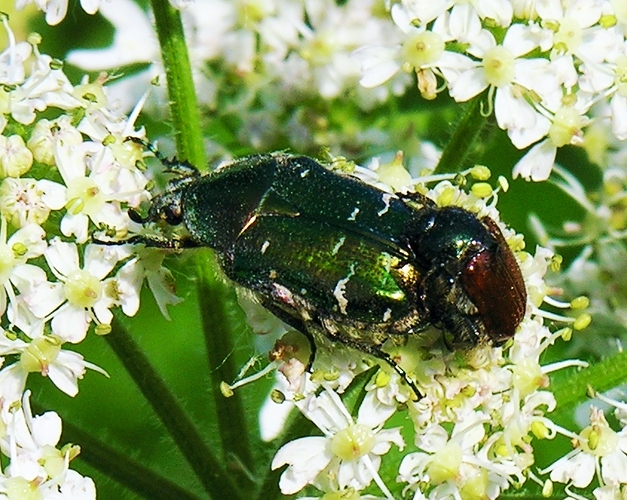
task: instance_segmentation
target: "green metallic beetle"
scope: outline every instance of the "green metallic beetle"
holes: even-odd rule
[[[163,158],[150,148],[177,178],[170,181],[164,192],[153,199],[145,218],[131,209],[130,218],[141,224],[163,221],[174,226],[184,224],[188,234],[176,240],[138,235],[117,243],[142,243],[148,246],[171,248],[210,247],[217,251],[221,267],[228,278],[253,292],[264,307],[309,338],[314,358],[316,337],[323,336],[387,361],[419,395],[419,391],[407,375],[380,346],[391,337],[404,338],[433,325],[449,332],[452,346],[502,342],[512,337],[525,314],[527,295],[520,269],[497,224],[488,217],[481,218],[459,207],[438,207],[424,196],[386,193],[352,176],[331,171],[311,158],[281,153],[252,156],[235,161],[210,174],[202,175],[191,164]]]

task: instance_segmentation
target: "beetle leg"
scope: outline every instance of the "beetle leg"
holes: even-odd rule
[[[420,193],[416,192],[402,193],[398,192],[394,194],[402,201],[405,202],[409,202],[413,204],[417,203],[423,206],[430,208],[436,208],[437,206],[435,202],[431,199],[424,195]]]
[[[123,240],[102,240],[92,236],[92,243],[101,245],[112,246],[116,246],[128,244],[144,244],[146,247],[155,248],[171,249],[176,250],[186,248],[194,248],[199,246],[197,243],[189,238],[177,238],[169,239],[164,237],[143,235],[137,234]]]
[[[138,144],[152,153],[166,169],[166,172],[176,174],[182,177],[200,177],[201,174],[197,168],[187,161],[178,160],[176,157],[168,158],[161,153],[153,144],[140,138],[129,136],[124,140]]]
[[[373,355],[387,362],[400,376],[408,385],[414,393],[415,401],[419,400],[424,396],[417,387],[414,381],[412,380],[404,369],[386,352],[379,346],[373,346]]]
[[[306,337],[310,347],[310,353],[306,367],[306,371],[311,372],[312,366],[315,360],[317,349],[313,336],[307,327],[305,322],[302,320],[293,316],[280,308],[274,305],[271,301],[260,298],[261,305],[278,318],[285,323],[295,329]]]
[[[404,380],[414,393],[416,401],[421,399],[423,395],[413,380],[409,376],[407,372],[393,359],[391,355],[383,350],[380,345],[361,342],[353,338],[340,335],[336,332],[329,332],[327,328],[328,336],[332,341],[336,341],[360,351],[365,352],[388,363],[400,376]]]

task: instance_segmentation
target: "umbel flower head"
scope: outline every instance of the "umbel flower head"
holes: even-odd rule
[[[68,467],[81,450],[71,445],[55,451],[62,423],[54,411],[32,417],[26,387],[30,373],[48,377],[63,393],[74,397],[87,368],[107,373],[67,347],[82,342],[91,326],[100,335],[110,331],[111,309],[117,307],[130,316],[137,311],[143,278],[150,276],[160,293],[162,307],[176,299],[165,284],[170,276],[153,259],[148,272],[139,257],[130,260],[130,248],[97,246],[88,242],[96,226],[110,234],[124,236],[132,223],[125,213],[128,207],[136,206],[149,195],[145,189],[148,180],[139,167],[142,151],[124,138],[142,135],[125,116],[116,111],[106,94],[106,77],[73,85],[64,74],[61,63],[38,51],[39,36],[33,34],[26,43],[16,41],[3,14],[1,20],[10,44],[0,55],[0,306],[0,422],[3,462],[0,478],[0,493],[10,499],[27,490],[31,498],[95,498],[94,483]]]

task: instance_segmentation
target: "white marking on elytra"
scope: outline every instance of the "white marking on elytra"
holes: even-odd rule
[[[303,178],[307,177],[310,171],[311,170],[307,169],[300,173],[301,178]]]
[[[254,215],[248,219],[245,224],[243,228],[241,229],[240,234],[244,233],[250,227],[256,222],[258,216]]]
[[[384,215],[389,209],[390,205],[390,201],[393,197],[393,195],[389,193],[384,193],[382,196],[382,200],[384,204],[384,208],[377,212],[377,215],[380,216]]]
[[[387,322],[391,317],[392,310],[389,308],[388,307],[384,313],[383,318],[382,317],[383,322]]]
[[[270,243],[267,239],[263,244],[261,248],[261,254],[264,254],[268,247],[269,247]]]
[[[390,254],[386,252],[382,252],[381,255],[384,260],[386,272],[390,272],[392,265],[392,258]]]
[[[292,292],[284,286],[276,283],[272,283],[273,288],[274,287],[277,298],[283,302],[289,305],[294,305],[294,300]]]
[[[351,277],[355,275],[355,263],[351,263],[349,274],[344,278],[337,281],[333,294],[337,300],[342,314],[347,314],[346,309],[348,301],[344,295],[346,290],[346,286]]]
[[[356,207],[355,208],[347,220],[350,221],[355,221],[356,219],[356,217],[360,211],[360,209]]]
[[[345,235],[344,237],[343,235],[338,241],[332,250],[332,254],[334,257],[338,253],[340,249],[343,245],[346,239]]]

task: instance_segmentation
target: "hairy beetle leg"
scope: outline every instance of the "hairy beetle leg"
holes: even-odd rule
[[[200,246],[197,243],[188,238],[170,239],[154,236],[140,235],[135,235],[123,240],[102,240],[92,236],[92,243],[107,246],[117,246],[129,244],[141,244],[151,248],[159,248],[177,250],[187,248],[196,248]]]
[[[290,326],[305,336],[309,344],[310,350],[310,354],[305,369],[307,372],[311,372],[313,364],[315,360],[317,349],[313,335],[308,330],[304,321],[295,318],[270,302],[266,300],[261,300],[262,306],[282,321]]]
[[[415,398],[411,398],[415,401],[422,399],[423,395],[418,388],[413,380],[409,376],[405,370],[388,354],[379,347],[375,347],[374,349],[376,352],[375,357],[382,359],[388,363],[400,376],[410,388],[413,391]]]
[[[419,401],[424,396],[415,383],[409,376],[407,372],[393,359],[391,355],[383,350],[381,346],[363,343],[352,339],[330,334],[329,338],[348,346],[371,355],[384,361],[394,369],[411,389],[413,391],[415,398],[411,398],[415,401]]]
[[[130,136],[125,138],[125,141],[132,142],[140,145],[144,148],[152,153],[166,169],[166,172],[176,174],[182,177],[200,177],[201,174],[197,168],[187,161],[183,160],[178,160],[176,157],[168,158],[161,153],[154,145],[149,142],[137,137]]]

